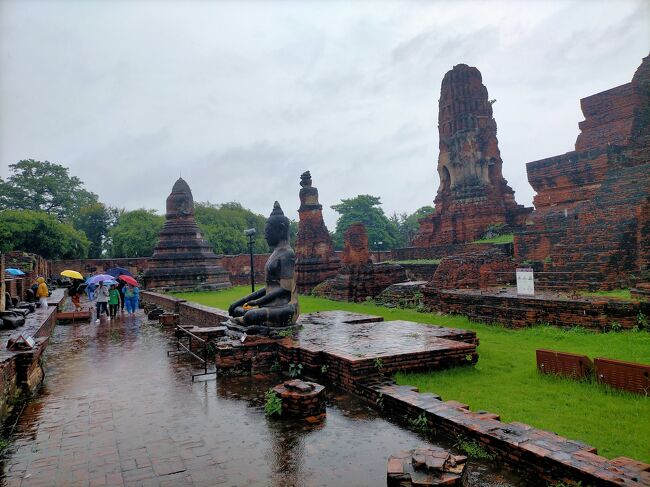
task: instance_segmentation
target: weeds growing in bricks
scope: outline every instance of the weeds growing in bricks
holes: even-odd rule
[[[281,399],[273,389],[269,389],[265,394],[265,402],[264,409],[265,415],[269,417],[276,416],[280,416],[282,412],[282,403]]]
[[[490,452],[478,442],[475,440],[470,440],[463,437],[459,437],[454,446],[464,452],[469,458],[481,460],[492,461],[496,460],[496,455]]]
[[[296,364],[292,363],[289,365],[289,369],[288,374],[290,378],[295,378],[300,377],[302,373],[303,365],[301,364]]]

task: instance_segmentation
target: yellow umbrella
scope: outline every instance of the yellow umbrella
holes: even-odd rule
[[[70,278],[82,280],[84,279],[82,275],[78,272],[73,270],[65,270],[61,272],[62,277],[63,276],[70,277]]]

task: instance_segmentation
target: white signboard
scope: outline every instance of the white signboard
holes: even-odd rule
[[[534,296],[534,283],[533,268],[516,268],[517,295],[525,295]]]

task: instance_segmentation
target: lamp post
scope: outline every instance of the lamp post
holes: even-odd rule
[[[377,254],[377,263],[380,263],[380,249],[383,243],[383,241],[376,241],[372,243],[375,245]]]
[[[249,241],[248,241],[250,260],[250,270],[251,288],[251,292],[255,292],[255,282],[254,267],[253,246],[255,242],[254,238],[256,234],[256,228],[251,228],[244,231],[245,235],[248,237]]]

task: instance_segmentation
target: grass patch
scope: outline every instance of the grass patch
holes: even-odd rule
[[[617,290],[601,291],[580,291],[579,294],[586,297],[606,298],[611,299],[631,301],[632,300],[638,300],[631,296],[630,289],[615,289]]]
[[[514,239],[514,234],[502,234],[504,235],[499,235],[491,238],[487,238],[476,240],[471,243],[489,243],[498,244],[513,243]]]
[[[383,263],[400,264],[421,265],[440,264],[441,259],[413,259],[409,260],[394,260],[386,261]]]
[[[474,410],[485,410],[500,414],[504,422],[517,421],[555,432],[571,439],[583,441],[598,448],[599,453],[609,458],[625,456],[650,463],[650,451],[647,441],[650,436],[650,398],[614,391],[590,382],[579,382],[537,374],[534,349],[545,348],[583,354],[592,357],[604,357],[650,364],[650,332],[595,333],[581,329],[562,330],[554,327],[544,326],[515,330],[473,322],[464,317],[422,313],[409,309],[386,308],[370,303],[339,302],[308,296],[300,296],[301,313],[334,310],[344,310],[382,316],[387,320],[403,320],[475,330],[480,338],[479,361],[475,366],[428,373],[397,374],[397,383],[415,385],[423,392],[435,392],[445,399],[454,399],[467,404]],[[175,294],[182,298],[227,310],[230,303],[249,292],[250,288],[242,286],[214,292]]]

